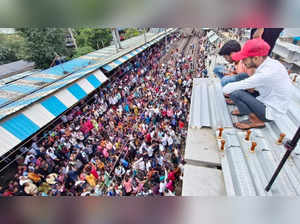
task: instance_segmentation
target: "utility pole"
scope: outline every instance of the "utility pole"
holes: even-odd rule
[[[76,41],[73,35],[72,29],[70,28],[68,28],[68,31],[70,35],[72,40],[75,47],[76,50],[77,48],[77,46]]]
[[[165,49],[165,50],[167,54],[167,35],[165,35]],[[167,28],[165,28],[165,34],[167,33]]]
[[[146,37],[146,28],[144,28],[144,38],[145,44],[147,42]]]
[[[119,48],[122,49],[121,42],[120,44],[120,39],[119,32],[117,28],[115,28],[116,35]]]
[[[112,32],[113,39],[116,49],[117,53],[119,49],[116,35],[115,30],[115,28],[111,28],[111,32]]]
[[[120,48],[121,50],[120,38],[118,32],[116,28],[111,28],[111,30],[114,42],[116,49],[117,53],[119,50]]]

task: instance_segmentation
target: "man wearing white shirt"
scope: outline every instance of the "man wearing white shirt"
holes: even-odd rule
[[[145,163],[142,157],[139,161],[138,165],[139,167],[138,168],[143,171],[145,170]]]
[[[147,143],[143,142],[138,151],[139,154],[143,154],[146,144]]]
[[[233,60],[243,60],[243,62],[247,68],[256,68],[255,74],[249,78],[238,82],[230,83],[223,88],[224,94],[230,94],[230,97],[234,102],[238,108],[238,112],[233,115],[248,115],[249,119],[244,121],[235,123],[235,127],[244,130],[252,128],[262,128],[266,125],[263,123],[277,119],[279,119],[287,112],[289,101],[290,101],[292,85],[288,76],[288,73],[284,66],[279,62],[270,58],[267,56],[270,49],[270,46],[262,39],[258,38],[247,41],[240,52],[234,53],[232,56]],[[259,92],[259,96],[256,98],[246,91],[243,90],[254,89]]]
[[[153,151],[154,151],[152,147],[153,146],[146,146],[146,148],[145,148],[147,152],[149,158],[151,158],[153,155]]]

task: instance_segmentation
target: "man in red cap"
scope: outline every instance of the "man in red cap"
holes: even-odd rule
[[[235,127],[244,130],[252,128],[261,128],[265,127],[264,121],[266,122],[278,119],[287,112],[289,102],[291,94],[292,85],[288,76],[288,73],[285,67],[278,61],[268,57],[270,47],[262,38],[258,38],[247,41],[240,52],[235,53],[232,55],[232,59],[237,61],[242,60],[247,68],[255,68],[256,70],[255,74],[244,80],[228,84],[223,89],[224,94],[230,94],[230,97],[238,108],[238,110],[233,111],[233,115],[241,116],[248,115],[250,119],[235,123]],[[256,98],[246,91],[245,90],[254,88],[260,95]]]

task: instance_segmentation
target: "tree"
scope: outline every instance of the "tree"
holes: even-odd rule
[[[76,48],[78,49],[76,50],[74,56],[73,54],[73,58],[77,58],[83,55],[85,55],[91,52],[95,51],[96,50],[89,46],[85,46],[83,47]]]
[[[4,64],[12,62],[19,60],[18,59],[16,55],[16,52],[11,49],[4,46],[0,46],[0,64]]]
[[[88,46],[94,49],[99,49],[110,45],[110,43],[112,40],[112,35],[110,29],[106,28],[80,28],[75,31],[75,37],[78,47],[86,47]]]
[[[66,39],[67,29],[57,28],[20,28],[16,30],[25,40],[25,45],[24,49],[25,53],[25,58],[26,60],[35,62],[37,67],[43,69],[48,68],[51,63],[56,55],[57,54],[61,56],[69,56],[72,54],[72,50],[68,49],[66,46]]]
[[[20,36],[15,34],[0,34],[0,64],[3,64],[13,62],[22,59],[24,55],[24,47],[25,43],[24,39]]]
[[[93,47],[95,49],[99,49],[104,47],[109,46],[112,40],[112,36],[111,31],[109,28],[98,28],[93,30],[91,37],[90,35],[88,39],[89,46]]]
[[[125,35],[124,33],[125,39],[128,39],[142,34],[142,32],[141,32],[135,28],[127,28],[125,31]]]

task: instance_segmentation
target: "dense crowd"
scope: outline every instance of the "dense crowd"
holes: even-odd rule
[[[178,49],[174,50],[165,65],[160,63],[165,43],[160,43],[146,50],[134,59],[121,66],[115,75],[106,86],[101,87],[95,95],[90,99],[61,117],[62,121],[53,129],[44,134],[43,139],[36,139],[29,148],[24,149],[25,154],[18,162],[17,172],[6,188],[1,189],[2,196],[20,195],[60,196],[98,196],[103,195],[114,196],[179,195],[184,163],[183,152],[187,130],[187,124],[192,83],[192,79],[187,61]],[[181,39],[174,35],[170,41],[175,43]]]

